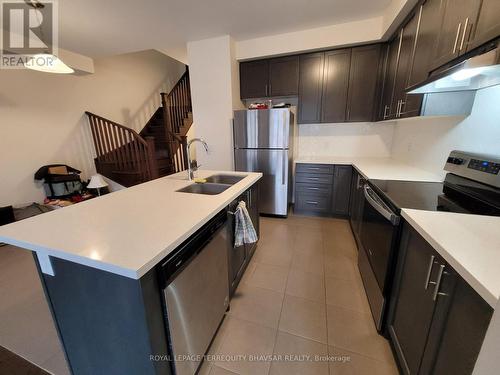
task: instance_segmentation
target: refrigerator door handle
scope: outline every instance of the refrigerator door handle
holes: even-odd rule
[[[286,183],[285,179],[286,179],[286,160],[287,153],[285,152],[283,152],[282,161],[282,185],[285,185]]]

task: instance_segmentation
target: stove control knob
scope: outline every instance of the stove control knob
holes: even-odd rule
[[[460,165],[464,164],[464,159],[460,158],[450,157],[447,159],[447,163],[455,164],[456,165]]]

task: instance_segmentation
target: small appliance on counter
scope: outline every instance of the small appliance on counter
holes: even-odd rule
[[[385,329],[384,324],[394,273],[400,239],[401,221],[401,209],[405,208],[485,215],[500,216],[500,158],[457,151],[451,151],[444,168],[448,172],[443,183],[381,180],[369,180],[364,183],[364,193],[365,199],[361,224],[358,263],[363,282],[377,329],[382,333]]]
[[[288,212],[288,206],[291,201],[292,185],[294,122],[294,115],[288,107],[278,109],[246,110],[238,110],[234,112],[233,127],[235,171],[263,172],[263,176],[260,184],[261,188],[260,192],[259,211],[263,214],[274,215],[286,217]]]

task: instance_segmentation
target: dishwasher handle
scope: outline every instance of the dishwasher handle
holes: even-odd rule
[[[399,223],[400,217],[387,207],[378,195],[373,191],[368,184],[364,184],[364,195],[369,204],[379,213],[385,218],[390,221],[392,225],[398,225]]]

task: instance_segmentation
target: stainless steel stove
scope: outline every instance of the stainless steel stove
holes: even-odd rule
[[[457,151],[452,151],[443,169],[447,172],[444,182],[428,182],[381,180],[369,180],[364,185],[365,201],[360,236],[361,240],[358,262],[365,289],[367,293],[375,323],[380,332],[384,331],[385,312],[392,285],[393,274],[399,242],[401,222],[400,209],[408,208],[425,210],[500,216],[500,158]]]

